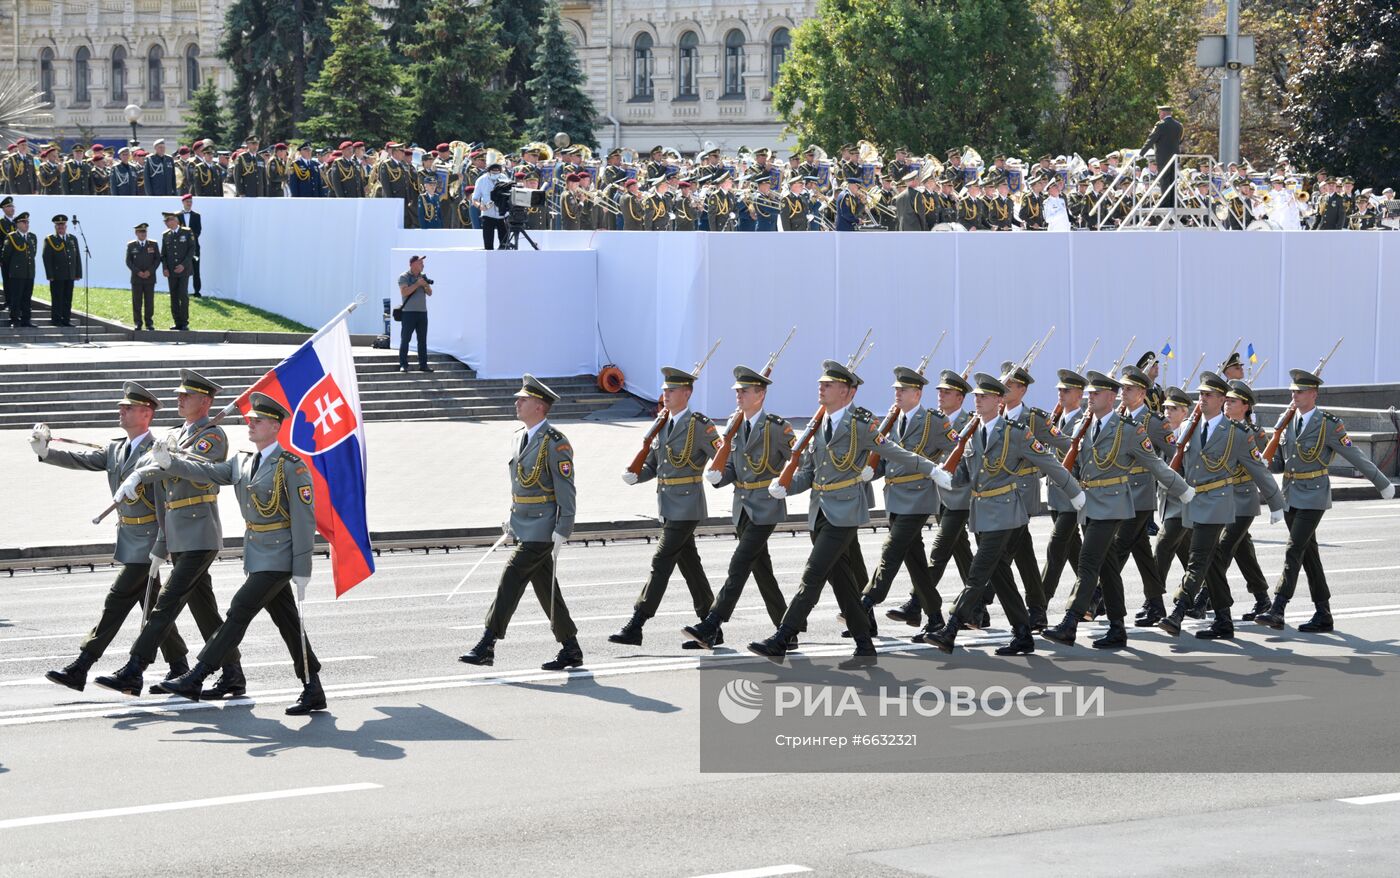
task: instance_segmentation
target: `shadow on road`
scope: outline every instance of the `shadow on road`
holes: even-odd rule
[[[540,692],[569,694],[592,698],[602,702],[625,705],[639,711],[662,713],[672,713],[682,710],[679,706],[666,701],[638,694],[619,686],[602,685],[593,675],[579,673],[568,676],[562,685],[514,681],[507,681],[506,685]]]
[[[247,745],[250,757],[273,757],[282,752],[300,749],[321,749],[342,750],[363,758],[390,760],[403,759],[407,753],[400,743],[438,741],[476,741],[495,740],[492,736],[469,724],[420,703],[416,706],[382,706],[374,708],[385,716],[366,721],[354,730],[338,728],[336,717],[328,713],[315,713],[301,726],[288,725],[286,720],[258,716],[248,709],[227,708],[214,714],[141,716],[122,720],[114,724],[115,729],[128,730],[146,726],[167,726],[173,723],[188,723],[191,727],[174,729],[172,733],[184,742],[218,744]]]

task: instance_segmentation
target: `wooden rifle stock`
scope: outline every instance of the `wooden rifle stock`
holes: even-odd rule
[[[958,445],[951,452],[946,460],[941,467],[950,474],[955,472],[965,452],[966,447],[972,436],[981,425],[980,416],[974,415],[969,421],[959,439]]]
[[[1262,454],[1263,461],[1267,464],[1271,464],[1278,451],[1281,441],[1286,430],[1296,415],[1296,405],[1290,404],[1281,415],[1275,427],[1268,443]]]
[[[794,445],[792,456],[785,465],[778,479],[779,483],[785,490],[789,488],[800,464],[801,456],[814,437],[816,429],[820,426],[826,416],[826,410],[824,406],[820,406],[807,427]]]
[[[1077,427],[1070,446],[1062,462],[1065,469],[1072,472],[1081,448],[1083,438],[1092,419],[1091,415],[1086,411]]]
[[[628,472],[639,475],[650,451],[652,443],[669,419],[669,412],[663,407],[645,436],[640,449],[627,468]]]
[[[1191,440],[1202,418],[1203,413],[1199,401],[1194,408],[1192,415],[1182,439],[1178,442],[1176,451],[1171,462],[1171,468],[1178,473],[1182,472],[1184,465],[1184,459],[1185,447]]]

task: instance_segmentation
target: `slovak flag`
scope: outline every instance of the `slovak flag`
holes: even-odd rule
[[[281,447],[298,455],[309,465],[313,478],[316,528],[328,543],[337,597],[370,576],[375,568],[370,542],[366,509],[366,441],[350,340],[345,311],[249,388],[235,403],[246,416],[250,408],[250,394],[256,391],[272,397],[293,414],[282,426],[278,440]]]

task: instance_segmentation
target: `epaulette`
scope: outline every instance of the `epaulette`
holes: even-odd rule
[[[1037,415],[1046,420],[1049,420],[1049,413],[1034,406],[1026,406],[1027,411],[1033,414]]]
[[[696,412],[692,414],[694,418],[702,423],[712,423],[711,419],[705,415],[701,413]]]
[[[870,423],[874,420],[872,412],[862,407],[854,407],[852,411],[852,417],[857,420],[863,423]]]
[[[1323,418],[1334,423],[1343,423],[1340,418],[1326,411],[1320,411]]]
[[[766,414],[766,420],[775,424],[781,424],[785,422],[781,416],[771,412]]]
[[[565,436],[555,428],[551,427],[547,429],[547,434],[548,438],[556,442],[560,442],[565,441]]]
[[[289,462],[296,463],[300,463],[301,459],[298,455],[286,449],[282,449],[280,454],[281,458]]]
[[[1005,419],[1009,427],[1016,429],[1029,429],[1029,425],[1027,422],[1006,417]]]

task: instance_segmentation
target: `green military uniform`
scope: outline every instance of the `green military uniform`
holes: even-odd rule
[[[162,264],[159,246],[150,237],[144,240],[134,239],[127,243],[125,261],[131,275],[133,325],[138,329],[154,330],[153,317],[156,280]],[[146,231],[149,224],[141,223],[134,227],[136,231]]]
[[[91,165],[79,155],[79,157],[70,157],[63,163],[62,176],[63,193],[70,195],[85,195],[92,194],[91,185]]]
[[[4,234],[4,240],[0,244],[0,272],[3,272],[5,296],[10,312],[10,326],[32,327],[31,303],[36,272],[36,254],[38,250],[38,241],[35,233],[18,228],[20,223],[27,223],[29,215],[26,211],[14,217],[15,227]]]
[[[564,601],[555,572],[558,550],[572,533],[576,515],[576,492],[574,463],[571,442],[545,419],[521,431],[508,465],[512,489],[512,500],[508,528],[518,544],[503,569],[496,595],[486,615],[482,641],[459,660],[472,665],[493,665],[495,640],[503,638],[528,582],[532,587],[549,620],[553,634],[562,647],[559,657],[542,667],[546,670],[561,670],[582,665],[582,652],[576,640],[577,628]],[[558,401],[559,395],[527,372],[515,397],[542,400],[548,408]]]
[[[58,164],[46,158],[37,166],[36,177],[39,190],[39,194],[50,195],[64,194],[63,190],[62,169]]]
[[[268,197],[282,197],[291,172],[292,162],[287,158],[275,155],[279,150],[275,147],[274,154],[267,162],[266,167],[263,194]],[[276,146],[286,148],[283,143]]]
[[[234,159],[231,172],[234,180],[235,190],[239,197],[258,197],[263,195],[266,181],[266,162],[257,150],[259,144],[257,138],[249,138],[245,143],[245,149]]]
[[[61,671],[48,671],[46,679],[77,691],[84,690],[87,672],[95,661],[101,657],[124,623],[131,610],[139,603],[145,606],[151,574],[151,552],[159,529],[154,504],[145,486],[141,486],[134,497],[122,503],[118,511],[118,528],[113,560],[122,566],[105,599],[100,619],[82,641],[78,658]],[[37,425],[31,442],[43,463],[68,469],[106,473],[110,490],[114,492],[135,469],[139,459],[152,445],[151,432],[111,440],[101,449],[67,451],[49,447],[47,426]],[[187,647],[172,623],[160,645],[161,653],[170,664],[173,676],[188,670],[186,662]],[[120,405],[160,408],[158,400],[136,382],[124,382]]]
[[[83,277],[83,268],[81,255],[77,239],[66,233],[67,215],[59,214],[52,217],[56,232],[44,238],[42,260],[50,289],[51,315],[52,322],[59,326],[71,326],[73,292],[75,281]],[[61,225],[64,229],[63,233],[58,232]]]
[[[639,187],[635,180],[629,180],[625,185],[625,191],[619,197],[618,202],[623,222],[623,231],[644,231],[649,230],[652,218],[652,211],[647,197],[639,191]]]
[[[160,251],[163,270],[168,280],[171,312],[174,324],[172,330],[187,331],[189,327],[188,288],[193,271],[197,242],[189,227],[178,225],[163,232]],[[179,220],[179,212],[163,212],[164,218]]]

